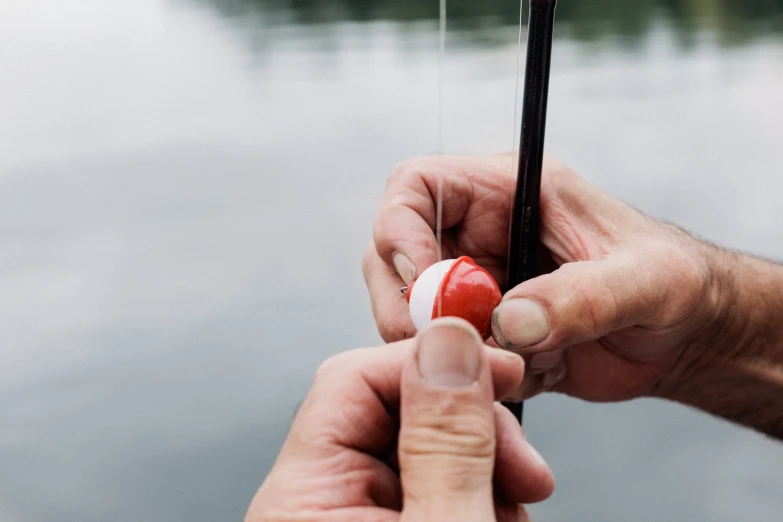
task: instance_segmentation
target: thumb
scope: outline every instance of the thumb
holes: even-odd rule
[[[702,291],[698,266],[675,250],[662,247],[645,252],[619,252],[603,259],[568,263],[551,273],[526,281],[508,292],[492,315],[492,336],[501,347],[528,354],[559,349],[575,344],[600,338],[616,330],[636,325],[654,328],[665,328],[678,323],[688,314],[693,302]],[[547,354],[539,359],[543,362],[554,366],[555,358]],[[534,356],[528,364],[532,372],[540,370]]]
[[[492,379],[487,357],[478,333],[469,323],[457,318],[444,318],[435,321],[419,335],[417,347],[404,368],[401,387],[401,422],[398,453],[404,501],[403,520],[411,521],[434,520],[464,521],[495,520],[492,484],[496,445]]]

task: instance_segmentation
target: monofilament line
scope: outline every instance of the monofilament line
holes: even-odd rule
[[[438,90],[437,101],[438,105],[437,109],[438,115],[438,162],[439,166],[436,178],[437,182],[436,207],[436,226],[437,258],[439,263],[443,258],[442,249],[442,224],[443,202],[443,167],[442,163],[443,147],[443,74],[445,56],[446,28],[447,0],[440,0],[439,13],[439,38],[438,61]],[[438,306],[437,318],[442,316],[442,297],[440,289],[437,300]]]
[[[520,71],[521,43],[523,31],[522,26],[524,0],[520,0],[518,27],[518,43],[516,57],[516,70],[515,89],[514,110],[513,135],[511,161],[511,172],[512,176],[516,177],[515,166],[518,166],[517,158],[513,156],[513,151],[517,145],[517,130],[520,124],[518,114],[519,83]]]

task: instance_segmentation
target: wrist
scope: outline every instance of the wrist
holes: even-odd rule
[[[700,243],[710,274],[705,289],[703,327],[697,330],[697,336],[689,343],[695,370],[710,373],[719,369],[731,368],[738,369],[757,363],[763,363],[771,366],[783,364],[783,330],[780,326],[783,315],[783,267],[771,262],[719,248],[706,243]]]
[[[706,243],[692,240],[706,267],[703,297],[694,316],[694,327],[666,388],[661,390],[661,397],[695,407],[776,436],[783,436],[783,330],[780,326],[783,315],[783,267],[773,263],[722,249]]]

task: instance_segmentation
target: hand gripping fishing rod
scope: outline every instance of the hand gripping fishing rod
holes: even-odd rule
[[[548,90],[550,71],[550,63],[556,0],[530,0],[527,50],[519,154],[519,164],[516,190],[513,204],[510,228],[506,290],[510,290],[523,282],[536,276],[536,254],[539,238],[540,189],[543,157]],[[524,402],[504,404],[522,424]]]

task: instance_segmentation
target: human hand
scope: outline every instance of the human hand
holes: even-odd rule
[[[245,522],[284,520],[411,522],[440,520],[461,521],[491,520],[520,522],[529,520],[523,504],[548,498],[555,486],[550,469],[528,442],[511,414],[492,400],[504,397],[518,386],[525,370],[521,357],[482,345],[475,328],[459,318],[445,318],[433,322],[418,338],[382,347],[350,351],[331,358],[318,371],[312,387],[300,409],[275,464],[253,500]]]
[[[493,315],[493,336],[498,345],[526,356],[528,375],[516,398],[527,398],[543,390],[554,390],[592,401],[613,401],[666,393],[684,371],[689,361],[716,340],[714,324],[724,312],[719,290],[711,279],[711,268],[704,251],[706,247],[678,229],[648,217],[593,186],[552,158],[545,158],[541,191],[541,240],[546,273],[509,290]],[[483,157],[420,158],[403,163],[391,174],[374,226],[374,242],[365,253],[363,268],[379,330],[386,342],[408,337],[415,333],[400,287],[437,260],[437,245],[434,233],[438,176],[442,178],[443,209],[442,251],[443,259],[467,255],[489,271],[502,286],[505,278],[508,232],[515,180],[511,175],[511,154]]]

